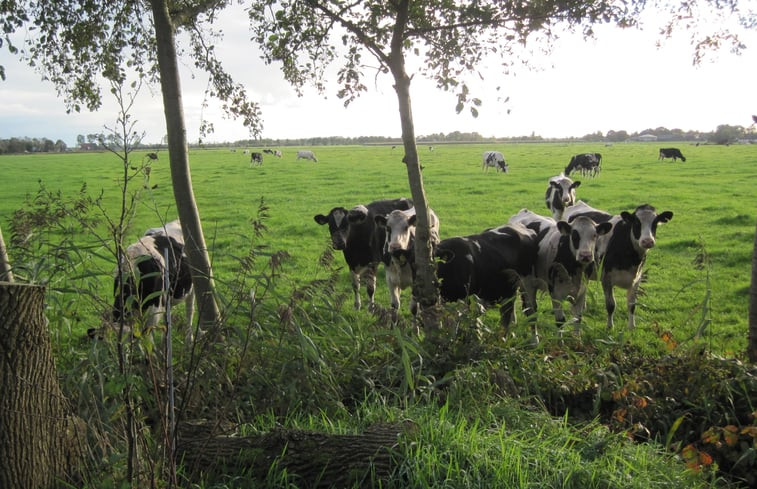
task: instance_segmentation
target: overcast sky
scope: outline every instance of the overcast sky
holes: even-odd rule
[[[689,130],[712,131],[720,124],[750,126],[752,113],[757,113],[757,31],[745,33],[746,52],[739,56],[724,51],[712,54],[701,66],[692,66],[693,49],[685,32],[657,46],[657,30],[623,30],[599,27],[596,40],[585,41],[578,35],[563,36],[549,55],[534,58],[541,69],[516,68],[514,75],[503,75],[494,64],[483,71],[484,81],[471,85],[484,102],[477,119],[467,113],[455,114],[455,95],[437,90],[431,83],[415,76],[411,89],[416,135],[458,131],[505,137],[535,134],[545,137],[581,136],[598,131],[621,130],[632,132],[659,126]],[[222,17],[225,39],[216,47],[229,72],[245,86],[251,98],[261,104],[265,138],[294,138],[324,136],[378,136],[399,137],[401,132],[396,99],[388,74],[376,82],[372,76],[366,80],[370,92],[345,109],[334,88],[323,96],[311,89],[300,99],[283,79],[278,66],[263,64],[249,39],[246,15],[231,11]],[[66,114],[64,105],[52,85],[1,49],[0,64],[5,66],[7,79],[0,82],[0,138],[21,137],[45,137],[75,145],[76,135],[103,132],[105,126],[113,127],[117,114],[113,100],[106,94],[103,109],[95,113]],[[214,123],[215,131],[209,141],[234,141],[250,137],[240,122],[225,118],[216,103],[201,109],[207,77],[190,69],[189,59],[183,61],[182,83],[188,134],[191,142],[198,140],[201,115]],[[138,122],[136,130],[146,133],[146,142],[159,142],[165,131],[159,87],[143,88],[132,115]]]

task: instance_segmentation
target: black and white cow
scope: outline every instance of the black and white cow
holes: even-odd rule
[[[660,148],[658,160],[663,160],[667,158],[672,158],[674,162],[678,159],[681,159],[682,163],[686,161],[686,159],[678,148]]]
[[[306,150],[300,150],[297,154],[297,160],[303,159],[310,160],[314,162],[318,161],[316,157],[313,152],[314,151]]]
[[[601,163],[602,155],[599,153],[584,153],[582,154],[577,154],[573,156],[564,171],[564,175],[569,176],[573,171],[577,171],[586,176],[595,176],[601,172]]]
[[[112,326],[126,321],[131,328],[135,320],[142,319],[146,332],[157,325],[166,309],[165,295],[168,295],[169,307],[185,301],[187,329],[186,340],[191,342],[193,334],[192,327],[194,308],[194,296],[189,263],[184,250],[184,240],[179,222],[174,221],[162,227],[148,229],[144,236],[126,248],[120,264],[116,269],[114,280],[114,303],[111,316]],[[91,329],[87,332],[91,338],[100,334],[100,330]],[[164,283],[167,269],[168,284]],[[168,261],[164,258],[167,252]]]
[[[262,165],[263,161],[263,157],[262,153],[258,152],[252,152],[251,154],[250,165],[252,166],[257,164],[258,165]]]
[[[557,221],[561,220],[564,212],[566,208],[575,204],[576,194],[575,189],[581,184],[580,180],[575,182],[561,173],[560,175],[550,178],[547,190],[545,196],[546,205],[552,214],[552,217]]]
[[[508,166],[502,153],[497,151],[484,151],[482,157],[482,170],[488,170],[489,167],[494,167],[498,173],[501,169],[501,171],[507,174],[508,170]]]
[[[412,285],[415,275],[414,246],[417,217],[415,206],[407,210],[395,210],[386,215],[375,215],[376,224],[385,228],[386,236],[384,250],[385,275],[390,294],[392,307],[395,312],[400,309],[400,294],[402,290]],[[429,208],[428,213],[430,232],[429,240],[434,248],[439,242],[439,219],[433,210]],[[411,312],[414,316],[417,310],[415,300],[411,295],[410,308]]]
[[[440,282],[440,294],[442,299],[448,302],[460,300],[475,294],[486,305],[500,305],[500,323],[507,328],[515,318],[515,305],[517,293],[522,284],[523,278],[532,275],[537,256],[538,246],[536,232],[516,224],[489,229],[481,233],[465,236],[447,238],[440,242],[435,252],[438,259],[437,266],[437,275]]]
[[[319,214],[314,216],[315,223],[328,226],[333,248],[342,251],[352,276],[352,283],[354,294],[354,305],[357,310],[362,306],[359,293],[361,282],[361,277],[365,277],[367,292],[370,304],[374,303],[374,298],[377,267],[382,260],[386,233],[385,227],[376,225],[375,216],[384,216],[395,210],[407,210],[414,206],[412,201],[407,198],[379,200],[366,205],[358,205],[349,210],[343,207],[333,208],[327,215]]]
[[[548,291],[552,301],[556,321],[559,326],[565,322],[565,315],[561,304],[566,300],[571,301],[573,318],[577,332],[585,305],[586,283],[587,268],[594,264],[596,242],[599,237],[610,232],[612,225],[606,222],[598,224],[590,218],[585,216],[576,217],[572,222],[559,221],[536,214],[529,210],[523,209],[509,220],[509,223],[519,223],[536,232],[538,237],[538,254],[534,274],[525,281],[528,298],[527,302],[536,310],[536,290]]]
[[[645,204],[636,208],[633,213],[623,212],[618,216],[611,216],[609,221],[613,226],[612,231],[597,241],[597,261],[599,265],[601,282],[605,298],[605,304],[608,316],[607,327],[612,329],[614,312],[616,307],[613,291],[614,287],[619,287],[627,290],[628,326],[632,330],[635,326],[635,309],[637,296],[647,252],[656,245],[656,231],[659,224],[669,222],[673,217],[671,210],[658,213],[652,205]],[[589,210],[571,209],[571,219],[603,211],[599,211],[589,208]]]

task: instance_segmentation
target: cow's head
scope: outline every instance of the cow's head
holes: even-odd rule
[[[656,231],[658,224],[667,222],[673,218],[673,212],[669,211],[665,211],[657,214],[655,208],[647,203],[636,208],[633,213],[623,212],[621,214],[622,219],[630,226],[632,238],[635,247],[643,251],[653,248],[656,243]]]
[[[553,197],[552,201],[554,204],[561,203],[563,208],[574,205],[575,204],[576,194],[575,189],[582,183],[579,181],[573,181],[567,177],[563,176],[561,177],[557,177],[550,179],[549,184]]]
[[[414,208],[410,211],[394,210],[387,215],[378,215],[373,218],[377,225],[385,227],[386,231],[386,239],[385,250],[394,256],[397,257],[405,251],[409,250],[415,236],[416,216]]]
[[[324,225],[328,224],[329,231],[333,248],[337,250],[344,250],[347,245],[347,238],[349,229],[348,214],[348,210],[343,207],[335,207],[327,215],[319,214],[314,216],[314,221],[320,225]]]
[[[558,221],[557,225],[560,232],[563,236],[568,236],[571,252],[576,261],[582,265],[587,265],[593,262],[597,238],[601,235],[607,234],[612,228],[612,223],[608,222],[597,224],[590,218],[585,216],[578,216],[570,223],[563,221]]]

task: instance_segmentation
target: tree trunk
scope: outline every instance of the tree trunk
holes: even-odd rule
[[[199,325],[202,329],[209,329],[218,324],[220,319],[220,314],[214,293],[214,285],[210,261],[193,192],[189,163],[188,150],[175,43],[174,29],[168,9],[167,0],[151,0],[153,13],[157,46],[157,52],[166,123],[171,176],[176,204],[186,243],[186,250],[192,270],[192,277],[198,309]]]
[[[0,281],[4,281],[13,282],[14,280],[10,263],[7,253],[7,249],[4,242],[1,227],[0,229]]]
[[[271,474],[271,467],[278,467],[294,477],[298,487],[309,488],[352,487],[379,487],[390,478],[397,464],[398,448],[401,436],[414,431],[414,424],[404,423],[377,425],[358,435],[339,435],[287,429],[278,429],[262,435],[241,437],[235,436],[212,436],[204,431],[202,426],[194,427],[185,425],[181,431],[178,446],[178,456],[189,470],[206,475],[231,475],[237,473],[244,473],[264,482]]]
[[[410,93],[410,78],[406,72],[401,33],[404,32],[407,21],[409,4],[404,0],[398,7],[398,13],[389,64],[395,83],[394,87],[397,94],[405,155],[402,161],[406,164],[411,194],[415,207],[417,218],[415,248],[416,275],[413,292],[419,305],[422,325],[430,332],[438,330],[440,325],[439,314],[439,292],[433,255],[433,249],[430,237],[430,224],[428,207],[417,148],[413,120]]]
[[[751,281],[749,299],[749,327],[748,338],[747,355],[750,362],[757,363],[757,230],[756,228],[753,248],[753,252],[751,272]]]
[[[56,487],[63,481],[75,483],[73,473],[76,469],[84,441],[84,427],[80,420],[70,415],[59,385],[47,327],[48,323],[44,313],[45,287],[0,282],[0,477],[0,488],[29,489]]]

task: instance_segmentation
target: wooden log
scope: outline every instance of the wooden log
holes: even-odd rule
[[[379,481],[388,481],[398,461],[398,449],[402,437],[415,431],[414,424],[407,422],[376,425],[362,433],[353,435],[331,434],[291,429],[276,429],[264,434],[244,437],[196,435],[185,429],[180,430],[178,448],[179,459],[194,475],[205,475],[243,473],[264,481],[274,466],[284,470],[293,477],[298,487],[306,488],[353,487],[378,486]]]

